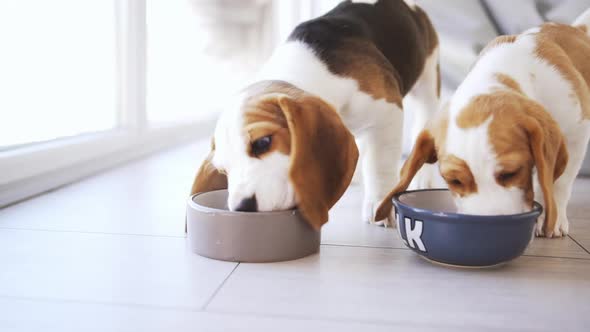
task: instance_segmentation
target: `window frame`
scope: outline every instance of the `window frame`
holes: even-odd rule
[[[162,125],[149,124],[147,120],[146,95],[146,37],[147,33],[146,10],[146,0],[112,0],[114,4],[116,28],[117,72],[117,103],[116,107],[118,122],[114,129],[101,132],[89,133],[37,143],[25,144],[0,150],[0,208],[75,181],[127,161],[132,160],[170,146],[205,137],[211,134],[215,118],[195,120],[191,122],[169,123]]]

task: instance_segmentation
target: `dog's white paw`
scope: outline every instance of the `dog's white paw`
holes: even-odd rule
[[[553,236],[567,236],[570,232],[570,223],[567,219],[567,217],[563,217],[565,218],[557,218],[557,224],[555,224],[555,228],[553,231]],[[559,231],[559,235],[557,235],[558,233]]]
[[[554,229],[553,233],[553,237],[564,237],[568,235],[569,231],[569,222],[566,216],[558,216]]]
[[[370,200],[366,199],[363,204],[362,219],[365,223],[373,224],[375,225],[387,227],[395,227],[394,210],[393,208],[389,216],[383,220],[375,221],[376,212],[382,201],[376,200]]]
[[[535,233],[534,231],[535,236],[539,237],[543,237],[544,235],[543,227],[545,218],[545,214],[544,209],[543,211],[539,217],[538,216],[537,221],[535,227]]]
[[[545,218],[545,214],[543,212],[538,218],[536,223],[535,230],[535,236],[539,237],[543,237],[544,235],[543,227]]]
[[[563,237],[569,235],[569,222],[566,216],[558,216],[556,223],[553,230],[552,234],[545,234],[543,229],[545,218],[544,212],[538,219],[535,229],[535,236],[541,237],[545,236],[552,237]]]

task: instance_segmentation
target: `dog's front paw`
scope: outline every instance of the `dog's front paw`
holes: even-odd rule
[[[395,227],[395,222],[393,209],[387,217],[383,220],[375,221],[377,210],[379,208],[381,201],[377,200],[364,200],[363,206],[362,217],[364,222],[371,224],[387,227]]]
[[[539,237],[543,237],[544,235],[543,224],[544,226],[545,215],[544,210],[543,212],[537,219],[537,221],[535,227],[535,236]]]
[[[566,216],[559,216],[557,220],[554,230],[553,235],[555,237],[564,237],[568,235],[569,233],[569,222]]]
[[[569,222],[566,216],[560,215],[557,219],[556,223],[552,231],[545,233],[544,228],[545,215],[544,213],[538,218],[535,230],[535,235],[539,237],[558,238],[567,236],[569,233]]]

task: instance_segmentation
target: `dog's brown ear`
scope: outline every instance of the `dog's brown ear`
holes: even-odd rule
[[[212,139],[211,145],[211,149],[209,153],[198,170],[192,185],[191,191],[191,195],[202,192],[217,190],[227,188],[227,176],[221,172],[212,164],[212,160],[215,152],[215,144]]]
[[[540,105],[532,104],[526,106],[527,117],[522,119],[521,124],[525,129],[528,135],[530,148],[532,153],[536,168],[540,186],[543,193],[544,201],[545,222],[544,223],[543,230],[545,237],[552,237],[554,228],[557,220],[557,208],[554,196],[554,183],[564,171],[568,162],[568,153],[564,138],[557,124],[546,111],[544,111]]]
[[[226,189],[228,185],[227,182],[227,176],[218,170],[211,162],[215,152],[215,144],[213,139],[211,145],[211,150],[203,162],[198,170],[193,183],[190,194],[191,196],[197,193],[211,191],[215,190]],[[187,231],[186,215],[185,218],[185,234]]]
[[[394,195],[407,189],[416,174],[425,163],[435,163],[437,160],[437,156],[434,137],[428,129],[424,129],[418,136],[409,157],[405,162],[401,170],[400,179],[399,183],[395,186],[381,203],[377,210],[375,220],[382,220],[386,218],[390,215],[393,206],[392,199]]]
[[[309,223],[316,229],[320,229],[322,225],[328,221],[328,211],[341,197],[349,185],[356,167],[359,154],[354,138],[333,108],[318,98],[309,96],[305,96],[295,99],[285,96],[278,99],[278,103],[287,120],[291,138],[291,162],[289,175],[294,187],[298,201],[298,208]]]

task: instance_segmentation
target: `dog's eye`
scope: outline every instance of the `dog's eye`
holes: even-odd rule
[[[518,171],[513,171],[515,172],[503,172],[498,175],[498,179],[503,182],[508,181],[514,178],[518,173]]]
[[[449,181],[450,185],[455,186],[461,186],[462,184],[463,183],[459,180],[457,179],[453,179]]]
[[[272,136],[268,135],[270,136],[265,136],[257,139],[251,143],[251,149],[252,153],[256,156],[258,156],[266,152],[270,149],[272,141]]]

